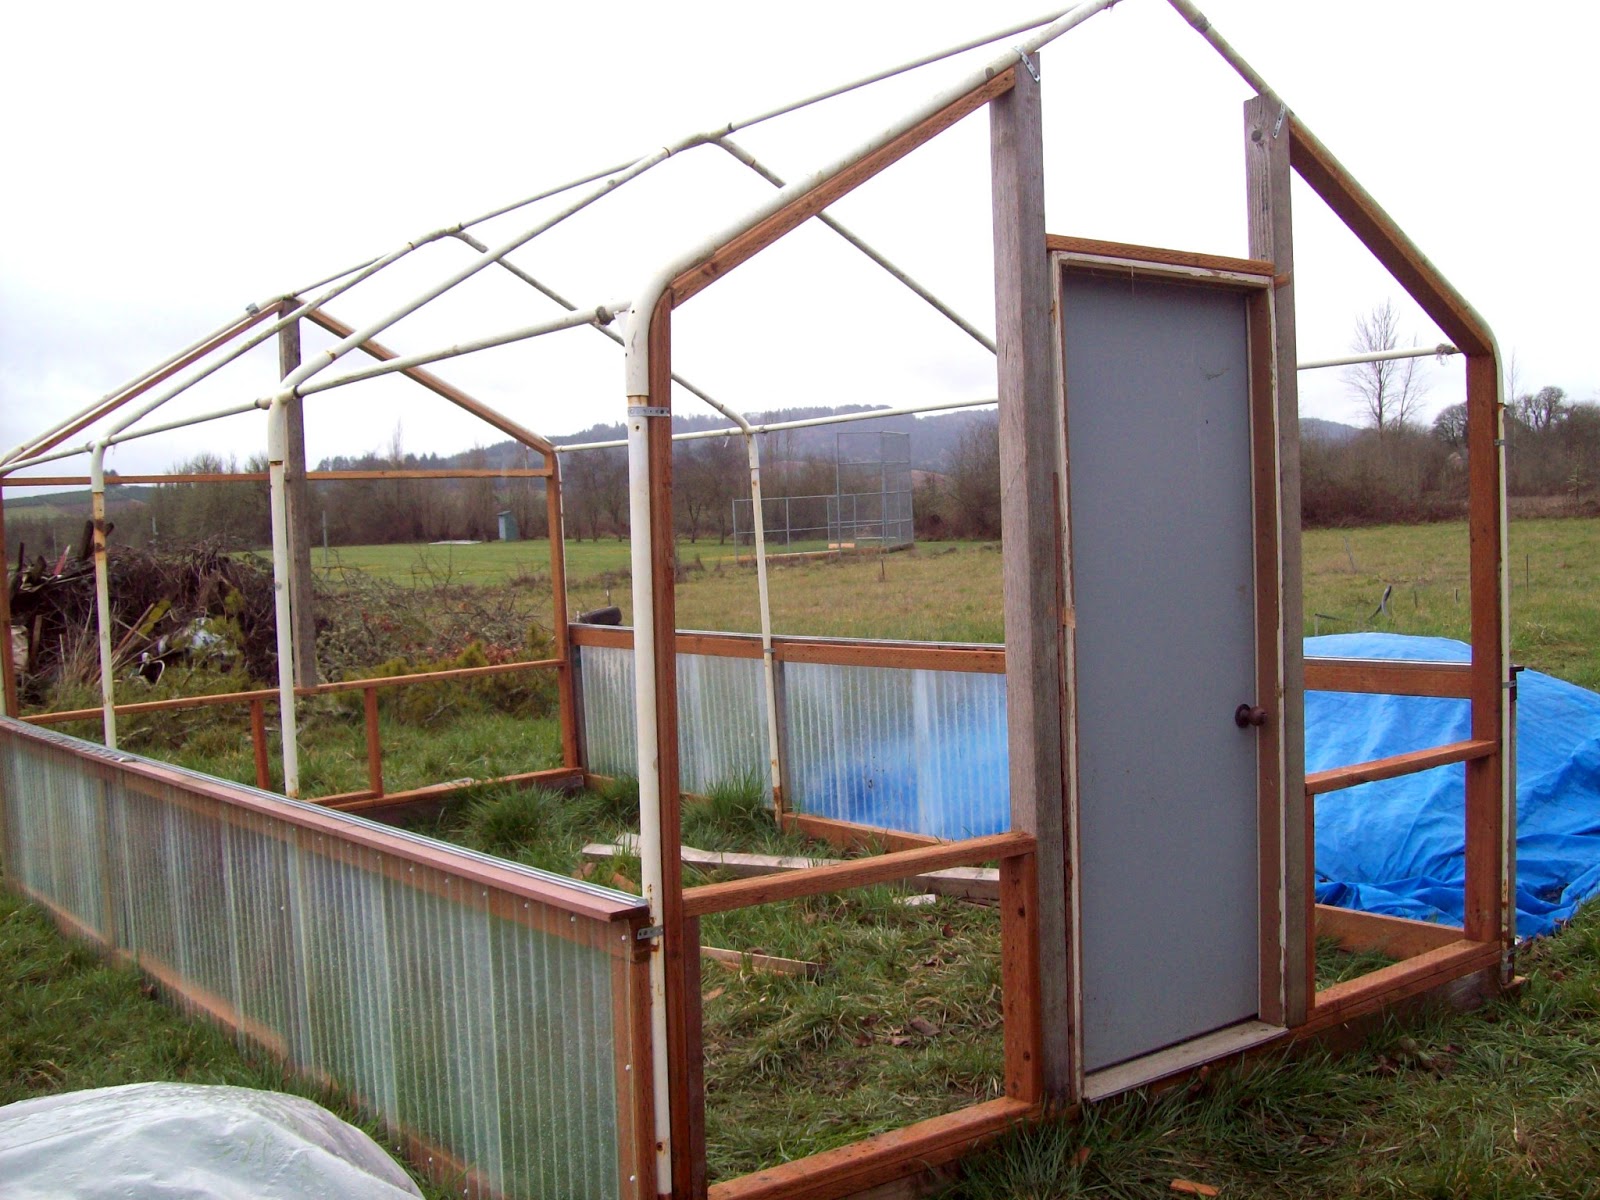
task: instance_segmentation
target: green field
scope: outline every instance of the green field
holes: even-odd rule
[[[774,628],[778,633],[987,642],[1003,641],[1001,555],[996,543],[935,542],[887,555],[864,554],[824,560],[774,560],[769,574]],[[1371,630],[1467,639],[1467,532],[1463,522],[1306,532],[1303,543],[1306,635]],[[1513,653],[1517,662],[1592,688],[1600,688],[1600,519],[1515,520],[1509,531]],[[549,576],[547,543],[530,541],[459,546],[350,547],[333,552],[334,563],[417,587],[443,582],[490,584],[528,575]],[[680,543],[681,581],[676,592],[680,628],[755,632],[759,627],[755,573],[747,558],[737,562],[732,545]],[[568,543],[567,558],[570,609],[575,612],[614,603],[630,618],[627,542]],[[1378,611],[1386,588],[1392,588],[1386,611]]]

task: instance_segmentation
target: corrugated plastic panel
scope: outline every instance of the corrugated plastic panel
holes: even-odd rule
[[[770,799],[770,772],[767,759],[766,698],[760,659],[702,655],[679,655],[678,664],[679,741],[681,788],[702,795],[718,785],[747,778],[757,781]],[[585,646],[573,648],[580,656],[584,734],[588,770],[603,775],[636,775],[633,651],[629,648]]]
[[[9,882],[129,955],[197,1004],[284,1055],[298,1069],[331,1077],[391,1124],[442,1152],[471,1179],[505,1196],[618,1197],[629,1193],[631,1100],[618,1089],[628,1055],[631,941],[626,923],[582,917],[338,835],[323,834],[170,782],[119,769],[118,760],[142,761],[55,734],[0,721],[0,828]],[[592,895],[594,888],[525,868],[511,868]],[[466,863],[482,857],[405,834]],[[326,814],[355,828],[374,828],[360,819]]]
[[[788,793],[797,811],[880,827],[952,839],[986,835],[1010,829],[1005,682],[1004,675],[792,662],[785,664],[783,679]]]

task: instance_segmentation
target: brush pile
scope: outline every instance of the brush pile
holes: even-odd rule
[[[158,551],[112,546],[108,564],[114,659],[121,677],[137,672],[154,682],[171,660],[202,655],[220,670],[238,672],[241,689],[275,677],[276,663],[272,575],[267,562],[251,555],[225,554],[215,542]],[[24,546],[8,581],[12,619],[19,635],[18,673],[25,696],[35,702],[57,685],[88,684],[99,677],[94,569],[86,535],[76,554],[64,553],[53,565],[40,555],[28,562]]]

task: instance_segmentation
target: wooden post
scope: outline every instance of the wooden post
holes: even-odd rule
[[[1004,607],[1012,829],[1037,839],[1039,998],[1044,1019],[1041,1064],[1045,1096],[1055,1104],[1074,1101],[1076,1032],[1071,1023],[1071,952],[1067,904],[1069,864],[1066,842],[1066,779],[1063,732],[1066,710],[1058,585],[1063,567],[1058,533],[1060,509],[1058,448],[1062,435],[1053,376],[1052,281],[1045,244],[1042,131],[1039,84],[1029,71],[1017,69],[1013,88],[990,102],[1001,464]]]
[[[570,634],[564,558],[564,540],[559,461],[556,453],[548,452],[545,456],[550,475],[545,479],[551,570],[552,606],[552,632],[555,642],[555,656],[562,661],[558,671],[558,704],[563,766],[576,768],[582,765],[578,736],[577,692]]]
[[[377,688],[369,686],[363,689],[364,717],[369,786],[374,797],[380,797],[384,795]]]
[[[294,674],[298,686],[314,686],[318,681],[316,658],[316,636],[311,553],[312,497],[306,476],[302,399],[295,397],[286,403],[287,439],[285,462],[285,484],[291,566],[290,597],[294,643]],[[279,332],[280,375],[285,378],[301,365],[300,323],[296,319]]]
[[[263,790],[271,790],[271,777],[265,726],[264,701],[259,698],[253,698],[250,702],[249,710],[256,786]]]
[[[1501,490],[1503,423],[1498,362],[1493,354],[1468,355],[1466,367],[1469,498],[1469,566],[1472,652],[1470,677],[1472,738],[1499,742],[1500,750],[1466,765],[1465,935],[1470,940],[1509,944],[1509,918],[1514,909],[1510,894],[1505,813],[1507,774],[1506,705],[1502,576],[1504,539]]]
[[[1304,718],[1303,601],[1301,589],[1301,519],[1293,235],[1290,190],[1291,127],[1277,105],[1258,95],[1245,103],[1244,113],[1250,257],[1275,263],[1273,298],[1277,403],[1278,507],[1280,518],[1278,598],[1282,664],[1281,693],[1273,699],[1272,710],[1281,714],[1277,737],[1282,765],[1283,806],[1281,816],[1283,1022],[1292,1027],[1305,1022],[1314,996],[1314,802],[1304,794]]]

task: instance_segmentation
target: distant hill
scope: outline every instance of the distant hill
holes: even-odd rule
[[[1362,433],[1359,428],[1343,423],[1316,418],[1302,418],[1299,423],[1301,439],[1336,444],[1348,441]]]

